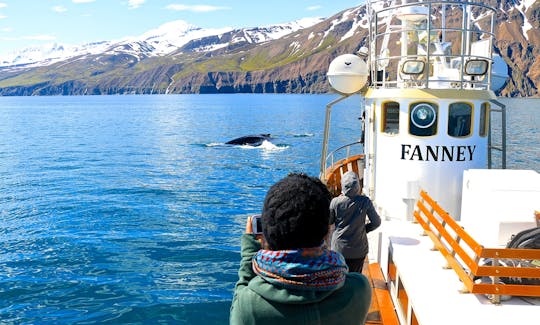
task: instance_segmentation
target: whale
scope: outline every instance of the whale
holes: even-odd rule
[[[255,134],[253,135],[248,135],[236,138],[226,142],[226,144],[231,145],[243,145],[258,146],[262,144],[264,140],[270,140],[272,135],[268,134]]]

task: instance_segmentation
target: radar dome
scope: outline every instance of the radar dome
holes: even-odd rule
[[[428,16],[428,7],[422,6],[409,6],[401,9],[401,11],[397,13],[396,17],[400,20],[404,21],[419,22],[425,20],[427,20]]]
[[[330,85],[336,90],[341,93],[350,94],[357,92],[366,84],[369,73],[368,72],[367,63],[355,54],[345,54],[337,57],[330,63],[329,69],[327,74]]]
[[[493,55],[493,61],[491,69],[491,85],[490,90],[496,91],[502,89],[505,85],[509,77],[508,72],[508,66],[502,57],[498,55]]]

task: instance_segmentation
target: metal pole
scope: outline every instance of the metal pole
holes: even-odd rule
[[[506,106],[501,103],[500,104],[502,112],[502,142],[501,147],[502,145],[502,169],[506,169]]]
[[[491,64],[493,64],[493,57],[494,37],[494,32],[495,18],[496,18],[494,13],[492,11],[491,16],[491,22],[489,40],[489,58],[491,58]],[[488,69],[488,78],[487,89],[491,89],[492,79],[492,68]]]
[[[320,179],[324,181],[325,177],[326,161],[328,146],[329,133],[331,116],[331,112],[332,106],[351,96],[352,94],[342,94],[341,97],[333,101],[326,105],[326,110],[325,123],[323,143],[321,156],[320,167]]]
[[[432,10],[432,6],[431,3],[428,3],[428,15],[426,24],[427,30],[426,51],[427,52],[426,57],[426,63],[427,71],[425,75],[425,88],[429,88],[429,77],[432,73],[430,64],[431,60],[430,55],[431,57],[430,43],[432,23],[431,14]],[[435,66],[435,64],[432,65]]]
[[[442,32],[441,30],[442,37],[441,42],[445,42],[446,40],[446,4],[442,4]]]
[[[487,114],[488,124],[488,169],[492,169],[492,130],[491,115],[491,111]]]

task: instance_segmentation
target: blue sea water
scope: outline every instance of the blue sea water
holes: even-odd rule
[[[260,211],[264,196],[269,186],[292,171],[318,175],[325,105],[337,97],[332,95],[154,95],[147,96],[29,97],[0,97],[0,321],[4,323],[126,323],[225,324],[228,320],[229,309],[239,261],[239,238],[244,229],[246,217]],[[505,100],[509,106],[508,167],[540,170],[540,100]],[[344,143],[360,128],[358,100],[351,98],[335,106],[333,110],[330,149]],[[256,148],[223,145],[230,139],[252,133],[272,133],[273,141]]]

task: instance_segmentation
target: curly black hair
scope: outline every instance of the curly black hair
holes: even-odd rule
[[[303,248],[320,246],[328,231],[329,215],[329,207],[331,196],[325,185],[317,178],[302,174],[292,173],[279,181],[270,188],[265,198],[262,214],[262,223],[263,233],[269,248],[273,250],[282,250]]]

